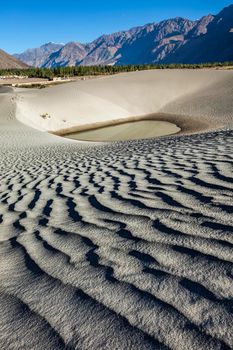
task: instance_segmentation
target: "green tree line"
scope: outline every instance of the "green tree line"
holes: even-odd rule
[[[147,70],[158,69],[196,69],[218,67],[224,67],[233,66],[233,62],[227,62],[221,63],[216,62],[216,63],[187,64],[156,64],[136,65],[102,66],[101,65],[95,66],[80,66],[66,67],[44,68],[35,68],[31,67],[26,69],[0,69],[0,76],[10,76],[14,75],[21,76],[27,76],[31,78],[40,78],[51,79],[55,77],[70,77],[75,76],[104,75],[115,74],[123,72],[127,72]]]

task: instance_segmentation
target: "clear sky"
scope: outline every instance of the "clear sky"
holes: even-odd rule
[[[0,13],[0,21],[1,25],[0,36],[0,48],[12,54],[21,52],[28,48],[37,47],[47,42],[62,42],[77,41],[85,43],[91,41],[101,35],[111,33],[116,31],[128,29],[132,27],[179,16],[191,19],[197,19],[210,13],[214,14],[218,13],[221,9],[233,3],[233,0],[229,1],[225,0],[109,0],[105,1],[101,0],[28,0],[1,0]]]

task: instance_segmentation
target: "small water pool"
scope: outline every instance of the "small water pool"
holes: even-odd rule
[[[169,122],[162,121],[148,120],[142,120],[136,121],[125,122],[117,125],[105,126],[93,129],[71,133],[67,135],[64,135],[66,138],[85,141],[102,142],[119,141],[140,139],[144,139],[157,137],[161,136],[170,135],[178,133],[181,129],[174,124]]]

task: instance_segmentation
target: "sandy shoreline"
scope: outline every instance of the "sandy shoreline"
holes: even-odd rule
[[[158,121],[169,121],[169,116],[167,116],[167,119],[160,116],[152,115],[149,115],[145,116],[134,116],[126,118],[117,119],[89,124],[82,125],[80,126],[76,126],[69,128],[56,131],[55,132],[49,131],[48,132],[55,135],[60,136],[67,136],[73,133],[79,132],[82,131],[86,131],[95,130],[104,127],[118,125],[122,125],[130,122],[141,121],[153,120]]]
[[[148,120],[160,121],[164,121],[169,122],[174,124],[181,129],[176,135],[187,135],[195,133],[212,131],[224,127],[223,123],[220,122],[212,127],[207,117],[204,121],[203,118],[194,118],[187,116],[181,116],[165,113],[159,113],[157,114],[151,114],[143,116],[134,116],[126,118],[121,119],[117,119],[109,121],[99,122],[78,126],[74,126],[70,128],[67,128],[56,131],[52,131],[48,130],[49,133],[59,136],[67,136],[70,134],[81,131],[85,131],[94,130],[102,127],[109,126],[119,125],[124,124],[130,122]]]
[[[0,88],[0,336],[0,349],[5,350],[62,350],[66,349],[109,350],[188,350],[229,350],[233,348],[232,328],[233,214],[232,200],[233,186],[233,71],[168,71],[164,72],[141,72],[57,86],[50,89],[32,90]],[[100,144],[78,142],[47,133],[64,129],[114,121],[133,116],[155,117],[172,121],[186,134],[154,139]],[[40,114],[51,116],[43,119]]]

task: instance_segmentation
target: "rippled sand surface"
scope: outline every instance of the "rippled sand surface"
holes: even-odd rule
[[[203,93],[196,91],[193,95],[183,96],[164,107],[164,112],[168,113],[172,110],[179,114],[192,115],[195,120],[204,119],[217,129],[219,115],[223,129],[190,135],[165,137],[157,139],[99,144],[81,143],[40,132],[20,123],[15,118],[18,97],[9,89],[1,90],[0,101],[0,348],[4,350],[35,349],[101,349],[117,350],[168,349],[184,350],[191,349],[231,349],[233,345],[232,333],[233,255],[233,227],[232,206],[233,180],[232,163],[233,159],[232,102],[233,76],[229,74]]]

